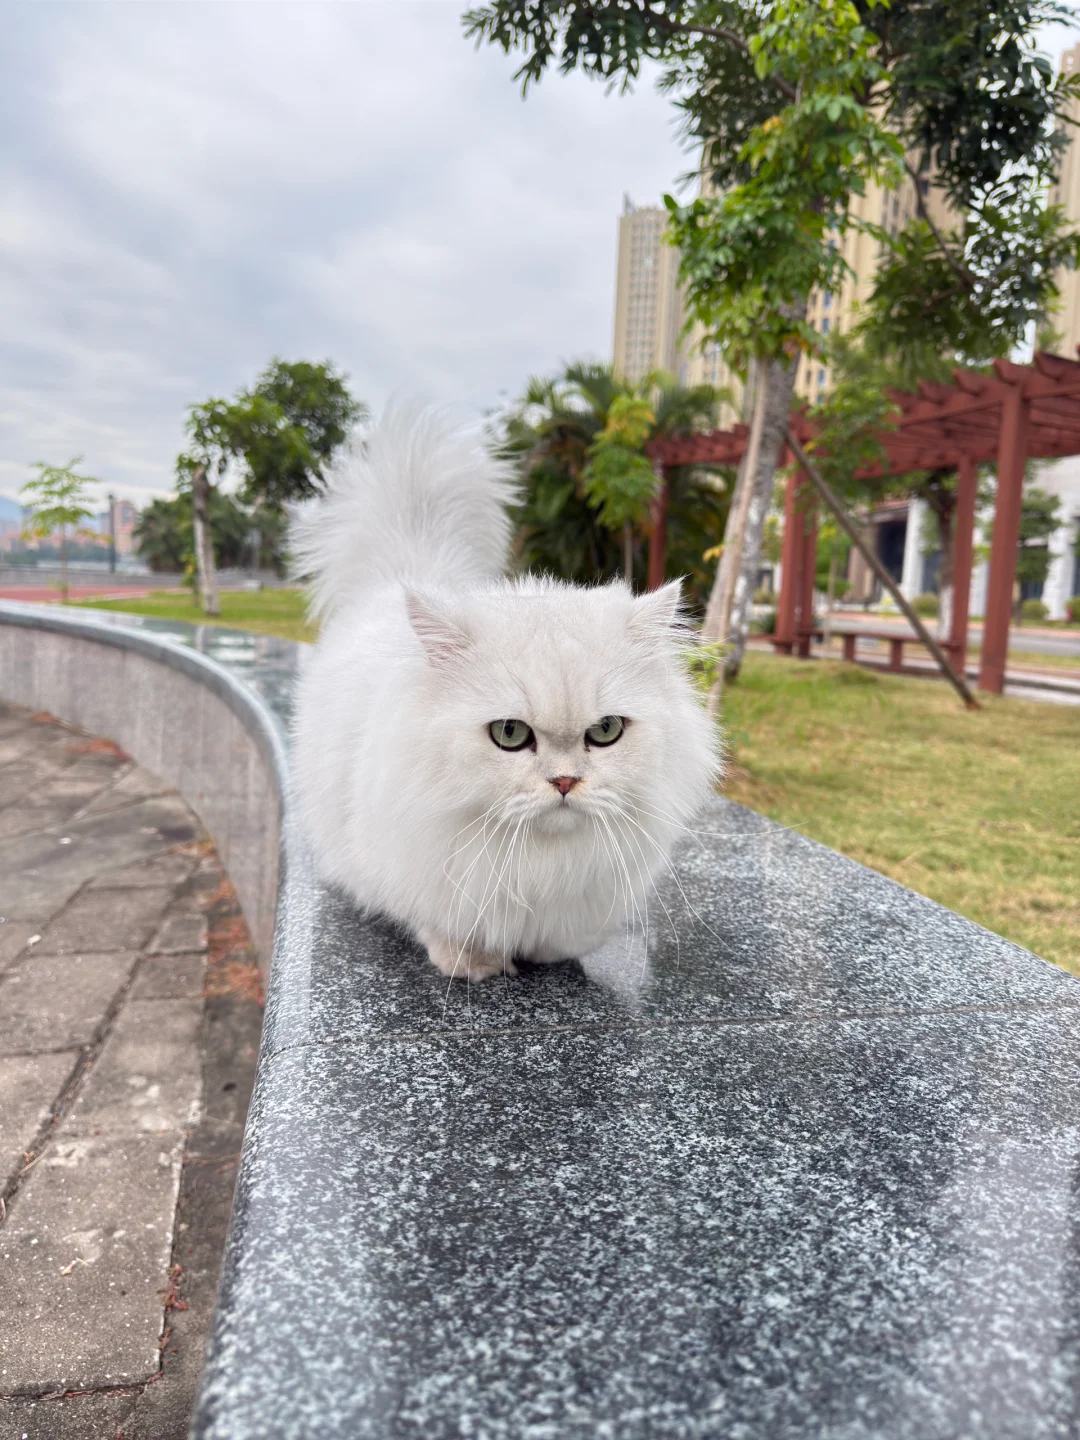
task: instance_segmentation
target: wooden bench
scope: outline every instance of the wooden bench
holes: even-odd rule
[[[905,645],[911,644],[922,645],[923,641],[915,634],[899,635],[891,631],[859,626],[848,629],[833,627],[830,634],[842,638],[844,661],[855,662],[857,641],[862,638],[888,642],[889,648],[889,660],[887,668],[897,673],[903,669],[903,654]],[[964,647],[942,638],[938,643],[955,668],[963,661]]]

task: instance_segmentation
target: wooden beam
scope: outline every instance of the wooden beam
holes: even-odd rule
[[[958,471],[957,501],[954,517],[953,560],[953,588],[952,615],[950,629],[951,657],[960,674],[965,674],[970,592],[973,563],[973,548],[977,493],[977,467],[973,460],[962,461]]]
[[[1019,536],[1024,473],[1028,452],[1028,402],[1017,386],[1011,393],[1004,408],[997,469],[997,492],[979,680],[980,689],[999,695],[1004,686]]]
[[[794,435],[789,431],[788,442],[799,464],[819,495],[849,538],[894,600],[955,690],[968,708],[979,709],[979,705],[962,676],[957,674],[934,637],[929,632],[878,558],[867,545],[812,461]]]

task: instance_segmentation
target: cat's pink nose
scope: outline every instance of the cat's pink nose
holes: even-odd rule
[[[564,796],[576,785],[580,782],[580,777],[566,776],[558,776],[550,779],[550,783]]]

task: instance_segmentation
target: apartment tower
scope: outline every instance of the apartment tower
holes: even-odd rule
[[[634,206],[627,194],[619,224],[615,314],[614,359],[615,371],[634,383],[656,369],[666,370],[685,380],[686,354],[682,335],[684,311],[677,280],[679,253],[663,239],[668,213],[660,207]]]

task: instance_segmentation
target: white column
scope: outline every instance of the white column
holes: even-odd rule
[[[973,570],[969,602],[969,617],[981,619],[985,616],[989,567],[986,561],[974,565]]]
[[[1059,528],[1048,542],[1052,558],[1043,594],[1043,601],[1048,607],[1050,619],[1059,620],[1066,618],[1066,602],[1070,598],[1076,560],[1074,547],[1077,533],[1077,521],[1070,520]]]
[[[906,599],[910,601],[920,593],[924,558],[920,550],[920,540],[922,528],[922,522],[926,509],[925,502],[913,499],[909,504],[907,520],[903,566],[900,588]]]

